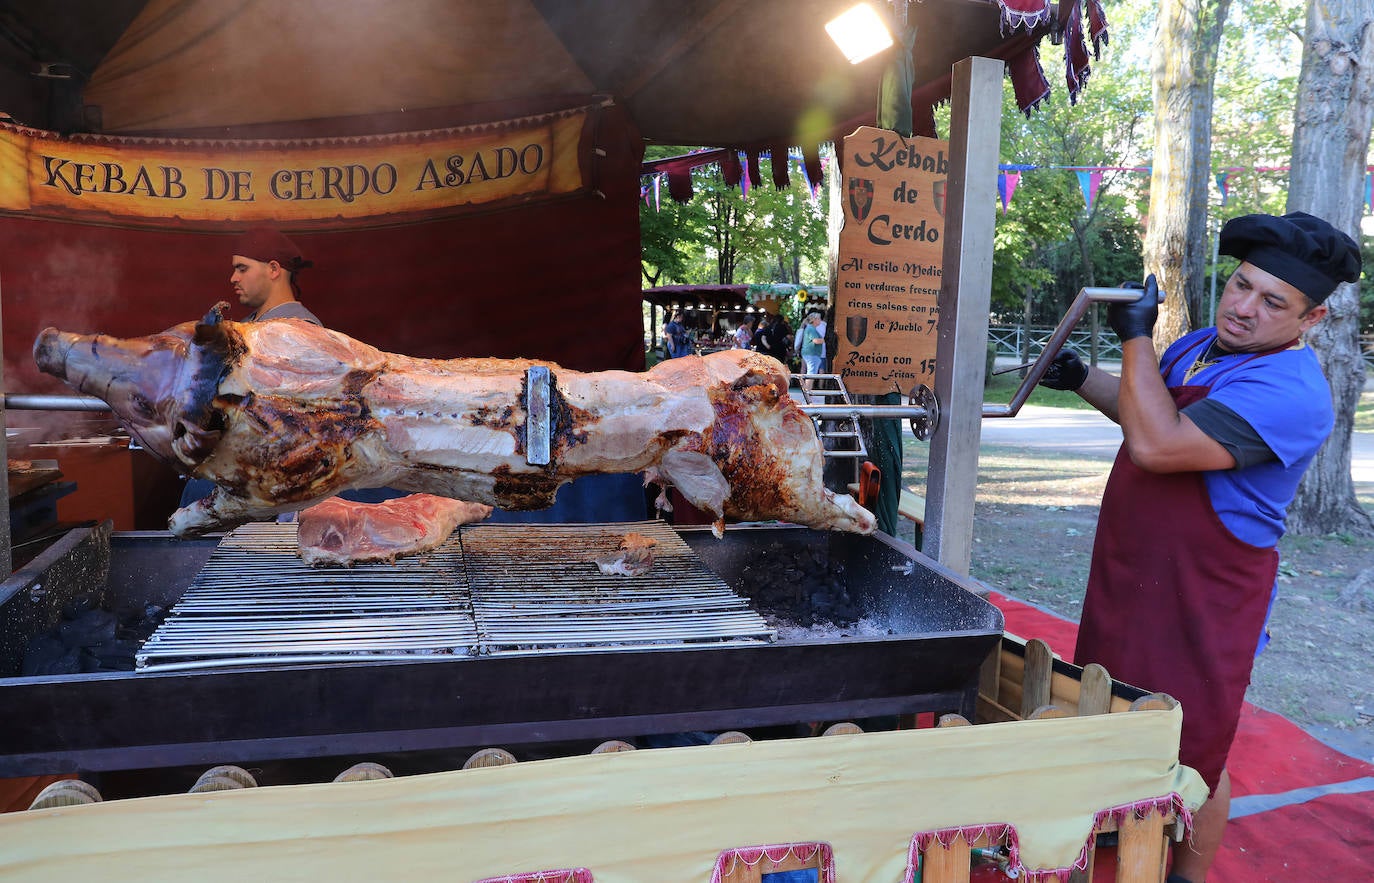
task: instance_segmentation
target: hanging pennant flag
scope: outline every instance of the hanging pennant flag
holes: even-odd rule
[[[1015,189],[1019,185],[1020,171],[999,172],[998,183],[998,188],[1003,214],[1007,212]]]
[[[1222,198],[1221,203],[1223,207],[1227,204],[1229,197],[1229,171],[1223,171],[1215,175],[1216,182]]]
[[[661,175],[655,175],[653,179],[654,185],[654,205],[656,212],[661,210],[660,197]]]
[[[1087,209],[1092,210],[1101,182],[1103,173],[1099,170],[1088,171],[1080,170],[1076,172]]]
[[[1364,206],[1368,209],[1374,210],[1374,175],[1367,171],[1364,182]]]

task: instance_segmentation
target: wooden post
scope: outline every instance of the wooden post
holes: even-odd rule
[[[1025,650],[1025,668],[1023,674],[1021,707],[1020,711],[1022,718],[1028,718],[1034,710],[1051,703],[1051,679],[1053,671],[1053,655],[1046,643],[1039,639],[1033,639],[1027,642]]]
[[[932,843],[923,853],[922,883],[967,883],[971,875],[971,865],[970,846],[960,833],[955,836],[949,846],[944,846],[937,841]]]
[[[1158,883],[1163,880],[1166,854],[1165,821],[1164,816],[1153,808],[1142,818],[1138,819],[1132,814],[1120,823],[1117,859],[1117,883]]]
[[[923,552],[959,574],[968,575],[972,549],[973,518],[986,361],[987,325],[989,315],[1004,66],[1000,60],[967,58],[953,65],[951,102],[950,151],[942,283],[938,300],[939,318],[934,390],[941,407],[940,423],[930,442]]]
[[[1096,663],[1090,663],[1084,667],[1080,682],[1080,693],[1078,703],[1078,715],[1083,716],[1109,713],[1112,695],[1110,675],[1104,667]]]

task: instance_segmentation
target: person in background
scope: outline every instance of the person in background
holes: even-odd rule
[[[779,314],[770,314],[754,337],[753,346],[755,350],[770,356],[786,365],[789,353],[791,333],[784,318]]]
[[[734,334],[736,348],[749,349],[755,332],[758,326],[758,318],[754,317],[751,321],[741,321]]]
[[[801,358],[804,366],[804,374],[819,374],[824,372],[825,352],[825,328],[822,315],[819,310],[811,310],[806,316],[797,335],[797,351]]]
[[[1241,260],[1222,293],[1215,326],[1186,334],[1157,359],[1151,334],[1157,317],[1157,287],[1151,274],[1138,301],[1110,305],[1107,318],[1123,344],[1121,377],[1087,366],[1071,351],[1058,354],[1041,384],[1075,392],[1120,425],[1125,438],[1103,495],[1075,656],[1076,664],[1101,663],[1115,679],[1178,698],[1184,711],[1179,760],[1200,772],[1211,794],[1196,814],[1193,838],[1175,847],[1169,883],[1202,883],[1220,845],[1229,814],[1231,789],[1226,763],[1277,586],[1278,544],[1298,482],[1334,425],[1331,395],[1317,358],[1301,337],[1328,312],[1324,302],[1339,284],[1358,281],[1362,263],[1357,243],[1324,220],[1297,211],[1283,216],[1252,214],[1229,220],[1220,231],[1219,251]]]
[[[301,270],[312,266],[312,262],[305,259],[295,243],[278,231],[269,227],[253,227],[238,236],[232,246],[232,265],[231,284],[240,302],[252,311],[244,321],[249,322],[294,318],[302,319],[316,325],[322,325],[319,319],[297,300],[300,291],[296,276]]]
[[[684,323],[684,314],[679,310],[673,313],[670,320],[663,328],[662,335],[665,342],[665,351],[668,358],[676,358],[692,354],[692,347],[690,337]]]
[[[271,227],[259,226],[250,228],[236,237],[231,245],[231,285],[240,302],[252,311],[243,321],[248,323],[286,319],[300,319],[321,327],[323,322],[297,300],[299,287],[295,277],[299,271],[312,266],[312,262],[304,258],[299,248],[287,237]],[[184,507],[208,495],[216,485],[207,479],[189,478],[184,485],[179,505]],[[295,521],[295,512],[278,517],[280,521]]]

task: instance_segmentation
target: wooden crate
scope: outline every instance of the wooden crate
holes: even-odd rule
[[[1081,668],[1056,657],[1045,642],[1004,635],[999,647],[990,653],[981,670],[976,723],[993,723],[1170,709],[1178,704],[1171,697],[1113,680],[1103,667],[1094,663]],[[1184,837],[1183,822],[1175,812],[1149,812],[1140,817],[1129,815],[1119,820],[1110,816],[1099,821],[1095,834],[1116,833],[1116,880],[1120,883],[1160,883],[1165,879],[1168,844]],[[1007,845],[998,837],[986,834],[967,842],[960,837],[947,846],[934,842],[922,858],[928,858],[922,883],[962,883],[970,879],[970,850]],[[1090,850],[1086,868],[1074,870],[1069,883],[1091,883],[1099,849]],[[958,726],[971,724],[957,715],[945,715],[938,726]]]

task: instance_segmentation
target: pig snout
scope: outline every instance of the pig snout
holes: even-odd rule
[[[74,342],[74,336],[60,331],[53,327],[47,327],[36,338],[33,351],[34,360],[39,369],[60,379],[66,380],[66,366],[67,356]]]

